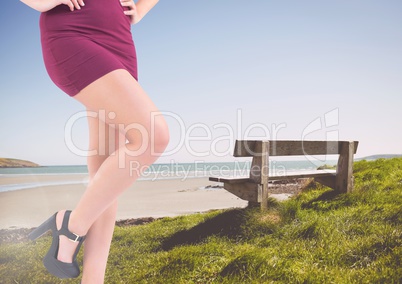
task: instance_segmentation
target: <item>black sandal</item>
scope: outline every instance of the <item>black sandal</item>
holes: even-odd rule
[[[44,265],[49,273],[59,278],[75,278],[79,276],[80,270],[77,262],[76,257],[82,244],[85,239],[85,236],[79,236],[69,231],[68,226],[71,211],[66,211],[64,215],[61,229],[57,231],[56,219],[57,213],[56,213],[46,221],[28,235],[29,240],[34,240],[40,237],[49,230],[52,230],[52,243],[50,248],[43,260]],[[67,263],[57,260],[57,257],[59,245],[59,235],[64,235],[69,239],[74,242],[78,242],[77,247],[73,256],[73,263]]]

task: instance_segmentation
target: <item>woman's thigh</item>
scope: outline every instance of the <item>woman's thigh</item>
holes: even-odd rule
[[[166,133],[159,133],[159,136],[167,135],[167,127],[166,123],[156,106],[139,84],[126,70],[118,69],[109,73],[90,84],[74,97],[86,107],[88,111],[94,115],[98,115],[99,120],[103,121],[107,124],[117,129],[126,136],[130,143],[144,143],[145,139],[149,140],[156,134],[150,132],[166,132]]]
[[[116,150],[125,145],[126,139],[124,135],[118,131],[118,129],[108,124],[104,121],[99,119],[97,113],[92,112],[88,112],[89,139],[88,156],[88,169],[90,178],[93,178],[97,171],[101,165],[109,156],[114,154]]]

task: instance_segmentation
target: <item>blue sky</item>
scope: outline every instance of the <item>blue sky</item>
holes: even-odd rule
[[[139,81],[161,110],[166,112],[172,138],[166,155],[159,162],[221,161],[231,159],[232,148],[227,152],[230,139],[246,138],[291,139],[325,139],[356,140],[360,141],[357,157],[383,153],[402,154],[401,108],[402,102],[402,2],[398,0],[389,1],[357,0],[316,1],[308,0],[273,1],[269,0],[241,1],[193,1],[161,0],[146,18],[132,29],[139,60]],[[65,141],[66,124],[74,114],[84,111],[83,107],[54,86],[47,74],[42,60],[38,25],[39,13],[16,0],[7,0],[0,11],[0,27],[2,38],[0,49],[1,74],[0,81],[0,157],[27,159],[43,165],[85,164],[85,158],[75,155]],[[86,121],[80,118],[71,128],[72,140],[77,149],[85,149],[87,144]]]

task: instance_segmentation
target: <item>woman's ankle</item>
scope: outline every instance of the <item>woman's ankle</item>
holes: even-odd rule
[[[68,225],[68,229],[70,232],[75,234],[79,236],[85,236],[88,230],[88,229],[83,226],[82,218],[80,219],[78,215],[77,217],[75,211],[72,211],[70,215],[70,219]]]

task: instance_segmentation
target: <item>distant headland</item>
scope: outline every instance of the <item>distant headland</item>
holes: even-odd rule
[[[39,167],[41,166],[37,164],[32,162],[23,160],[6,158],[0,158],[0,168],[18,168],[35,167]]]

